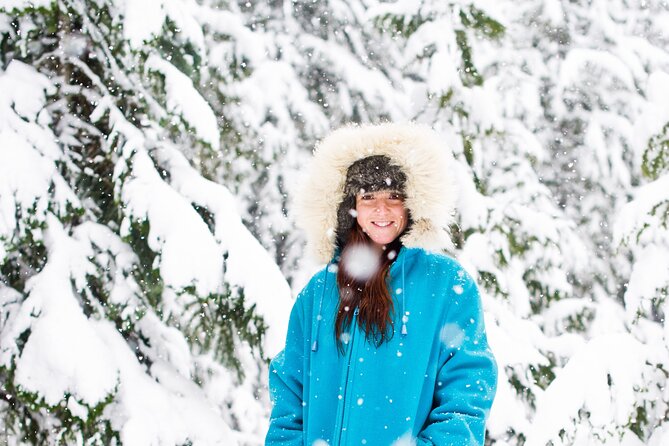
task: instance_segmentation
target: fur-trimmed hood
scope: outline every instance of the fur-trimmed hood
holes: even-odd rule
[[[306,232],[309,252],[319,261],[326,263],[334,256],[336,246],[337,208],[343,199],[347,169],[354,161],[373,155],[385,155],[406,174],[405,205],[409,211],[413,223],[400,240],[406,247],[419,247],[429,251],[440,251],[452,249],[449,227],[452,222],[456,195],[451,153],[432,129],[424,125],[412,124],[384,123],[375,125],[354,125],[343,127],[333,132],[318,144],[296,198],[296,223]]]

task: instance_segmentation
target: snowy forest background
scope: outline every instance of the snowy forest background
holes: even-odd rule
[[[265,0],[0,0],[0,444],[261,445],[268,423],[267,361],[282,348],[291,300],[317,266],[302,258],[304,241],[291,216],[292,191],[316,141],[343,123],[412,120],[434,126],[457,159],[454,175],[461,189],[454,255],[476,276],[482,291],[488,334],[501,371],[498,392],[488,425],[489,445],[669,445],[669,323],[669,96],[669,4],[658,0]]]

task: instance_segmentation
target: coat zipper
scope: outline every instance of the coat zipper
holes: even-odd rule
[[[350,373],[352,352],[353,352],[355,334],[359,309],[357,307],[354,312],[354,316],[351,325],[351,332],[349,342],[349,346],[347,354],[347,361],[341,408],[338,421],[339,429],[337,442],[335,444],[340,446],[344,427],[344,418],[346,413],[346,409],[348,388],[348,384]]]

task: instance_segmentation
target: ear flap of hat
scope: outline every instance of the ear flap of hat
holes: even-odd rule
[[[336,249],[342,249],[348,236],[349,232],[356,224],[355,212],[356,204],[356,197],[353,195],[346,195],[338,207],[337,212],[337,227],[335,232],[336,242]]]

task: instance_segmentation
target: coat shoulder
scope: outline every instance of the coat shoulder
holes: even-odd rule
[[[409,249],[414,253],[409,253],[414,259],[415,264],[427,272],[435,273],[441,276],[449,276],[454,278],[458,282],[462,283],[474,281],[470,274],[468,273],[460,262],[451,256],[438,252],[427,251],[419,248]]]
[[[304,307],[310,307],[314,305],[314,300],[318,298],[322,293],[324,287],[329,287],[336,283],[336,265],[330,264],[322,268],[312,275],[310,279],[298,295],[297,300]]]
[[[421,288],[424,292],[441,297],[440,301],[446,305],[443,309],[446,315],[450,313],[452,318],[451,308],[461,308],[465,307],[473,309],[481,305],[479,291],[475,281],[458,260],[450,256],[443,254],[420,250],[413,255],[412,262],[414,266],[412,281]]]

